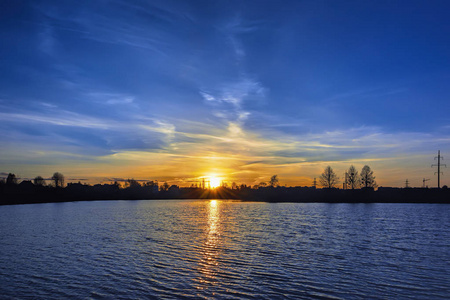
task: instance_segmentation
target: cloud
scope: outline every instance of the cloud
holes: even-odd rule
[[[393,89],[387,88],[369,88],[365,89],[360,89],[349,91],[342,93],[334,95],[321,101],[328,103],[333,103],[337,100],[355,99],[374,98],[384,97],[393,95],[407,92],[409,90],[405,88],[397,88]]]
[[[169,35],[167,31],[163,34],[164,28],[175,26],[174,22],[190,22],[188,14],[179,12],[170,7],[164,7],[163,4],[157,6],[151,4],[145,5],[133,4],[123,1],[114,1],[105,9],[100,10],[92,9],[91,5],[79,7],[72,6],[73,10],[68,14],[63,11],[63,6],[46,5],[34,6],[46,18],[45,21],[58,30],[75,32],[80,34],[83,38],[103,43],[129,46],[135,48],[150,50],[163,56],[167,56],[167,52],[170,48],[168,41],[173,40],[173,36]]]
[[[267,90],[254,76],[248,74],[243,67],[243,61],[246,57],[245,50],[239,38],[239,34],[246,33],[256,30],[257,26],[250,26],[246,25],[244,20],[238,15],[228,20],[223,24],[218,26],[219,33],[228,41],[232,55],[234,55],[236,71],[239,75],[228,79],[220,78],[218,82],[210,83],[206,85],[201,82],[199,92],[203,99],[205,104],[214,108],[213,115],[227,122],[225,137],[231,138],[241,137],[245,135],[243,128],[245,121],[250,117],[251,113],[246,107],[248,103],[257,101],[260,102],[266,98]]]
[[[90,92],[86,94],[88,97],[92,98],[96,101],[106,104],[110,105],[123,104],[130,104],[134,103],[135,97],[130,95],[123,94],[117,93],[95,92]]]
[[[206,92],[202,91],[200,91],[200,93],[205,100],[208,101],[218,101],[217,99],[210,94]]]
[[[240,15],[236,15],[227,21],[219,30],[227,37],[235,55],[238,60],[243,60],[246,55],[244,48],[238,37],[241,33],[249,33],[257,30],[258,28],[257,23],[248,24]]]
[[[50,116],[42,114],[24,113],[0,113],[0,120],[7,122],[15,122],[36,123],[40,123],[52,125],[76,127],[91,128],[107,129],[112,125],[104,120],[97,119],[99,118],[90,117],[76,113],[65,111],[60,111],[60,114],[57,116]]]
[[[52,27],[47,24],[42,28],[42,29],[39,34],[39,42],[38,49],[45,54],[53,56],[55,54],[56,50],[57,41],[54,36],[54,32]]]
[[[230,120],[235,121],[237,120],[242,121],[246,119],[251,113],[243,108],[244,102],[259,99],[264,99],[266,95],[266,89],[258,81],[245,77],[238,81],[229,83],[222,83],[218,88],[204,89],[198,91],[205,101],[205,103],[221,109],[221,111],[215,112],[215,115]]]

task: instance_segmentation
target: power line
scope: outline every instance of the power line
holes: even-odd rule
[[[443,160],[443,157],[440,156],[440,150],[438,150],[438,156],[433,159],[437,160],[436,159],[438,160],[438,164],[437,165],[435,164],[431,165],[431,167],[435,167],[436,165],[438,167],[438,171],[433,174],[438,174],[438,188],[440,188],[440,176],[441,172],[442,174],[444,173],[440,171],[441,163],[440,164],[441,157]],[[442,164],[442,166],[446,167],[446,164]]]

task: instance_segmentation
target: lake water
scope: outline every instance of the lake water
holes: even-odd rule
[[[212,200],[162,201],[103,201],[0,206],[0,295],[2,299],[31,297],[40,299],[63,298],[126,299],[149,298],[280,299],[284,298],[319,299],[446,299],[450,298],[450,206],[443,204],[342,204],[262,203]]]

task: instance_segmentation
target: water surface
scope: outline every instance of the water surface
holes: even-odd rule
[[[0,295],[4,298],[113,298],[118,299],[141,298],[176,298],[271,299],[275,298],[330,299],[403,299],[407,298],[428,299],[450,298],[450,212],[446,204],[383,204],[265,203],[210,200],[166,201],[101,201],[0,206]]]

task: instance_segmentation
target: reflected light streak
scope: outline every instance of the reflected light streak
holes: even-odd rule
[[[201,274],[199,281],[200,285],[196,288],[201,289],[205,289],[218,283],[217,276],[217,268],[219,264],[218,260],[220,249],[219,250],[220,236],[220,219],[219,202],[216,200],[210,200],[207,206],[208,212],[208,219],[207,221],[208,227],[206,228],[207,232],[206,241],[203,246],[203,254],[202,258],[200,262],[199,271]]]

